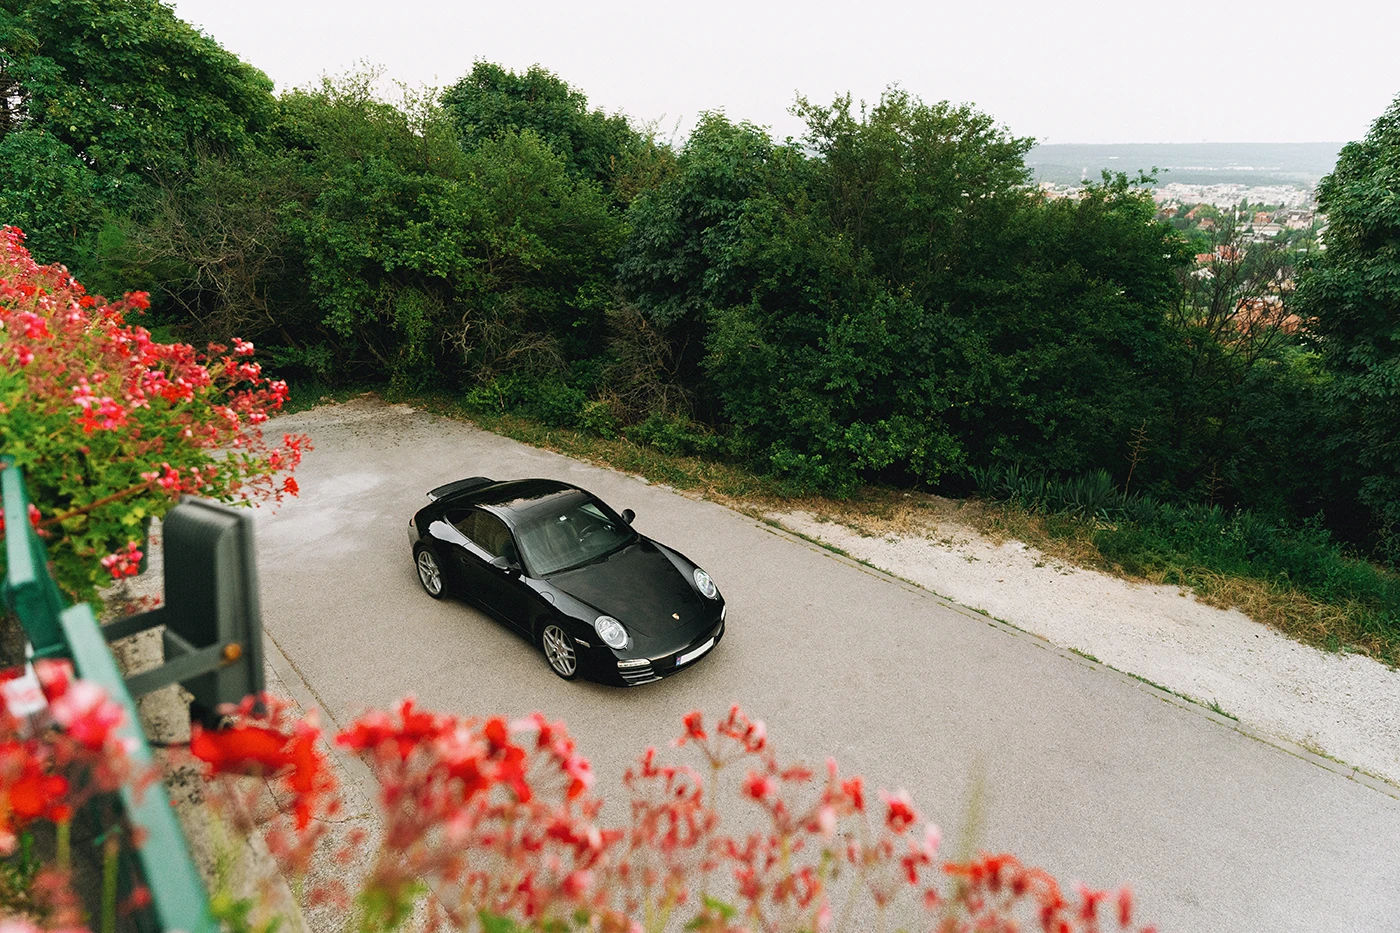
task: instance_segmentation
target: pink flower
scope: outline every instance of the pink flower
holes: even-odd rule
[[[71,686],[50,702],[50,712],[56,722],[63,727],[71,738],[90,750],[99,751],[106,747],[124,721],[125,713],[121,705],[108,697],[106,691],[96,684],[82,680],[72,682]]]
[[[129,541],[126,549],[105,556],[100,561],[101,566],[108,570],[113,579],[135,576],[139,571],[141,561],[144,555],[135,541]]]

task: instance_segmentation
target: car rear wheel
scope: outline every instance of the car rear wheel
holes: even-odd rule
[[[578,674],[578,659],[573,639],[558,625],[552,623],[545,626],[540,633],[540,645],[551,668],[558,676],[567,680],[573,680]]]
[[[432,598],[439,599],[443,596],[445,589],[445,582],[441,568],[434,553],[430,548],[420,545],[415,551],[415,561],[418,577],[423,588]]]

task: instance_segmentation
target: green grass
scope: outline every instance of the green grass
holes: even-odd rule
[[[1238,722],[1238,717],[1228,712],[1220,706],[1217,700],[1212,700],[1207,706],[1211,711],[1225,718]]]
[[[1041,510],[1013,502],[1002,503],[983,518],[982,529],[1001,535],[1012,536],[1078,564],[1188,590],[1209,604],[1236,609],[1301,641],[1329,651],[1365,653],[1393,667],[1400,663],[1400,574],[1346,553],[1317,526],[1288,527],[1253,515],[1214,508],[1182,506],[1144,500],[1120,514],[1099,517]]]

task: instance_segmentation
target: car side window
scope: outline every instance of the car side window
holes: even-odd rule
[[[511,535],[506,525],[494,515],[477,508],[460,508],[446,511],[444,518],[475,545],[493,557],[504,555],[513,558],[517,556]]]
[[[477,516],[484,514],[475,509],[458,508],[448,510],[444,515],[444,519],[469,539],[476,541],[476,526]]]
[[[500,556],[514,557],[516,553],[513,541],[509,530],[505,524],[495,516],[485,512],[477,512],[474,528],[475,534],[471,535],[474,542],[493,557]]]

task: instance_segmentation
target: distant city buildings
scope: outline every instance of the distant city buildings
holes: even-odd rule
[[[1240,184],[1216,184],[1202,185],[1172,183],[1151,188],[1152,198],[1161,208],[1206,204],[1222,210],[1229,210],[1243,201],[1252,204],[1278,205],[1299,214],[1310,214],[1316,205],[1313,189],[1298,186],[1282,185],[1251,186]],[[1038,187],[1048,198],[1077,197],[1082,192],[1082,185],[1070,185],[1051,182],[1040,182]],[[1280,218],[1270,216],[1261,220],[1251,217],[1242,219],[1261,223],[1278,222]],[[1312,224],[1310,220],[1300,226],[1289,229],[1303,229]]]
[[[1152,192],[1153,198],[1160,205],[1175,204],[1208,204],[1223,210],[1234,207],[1244,201],[1253,204],[1278,205],[1285,208],[1300,209],[1310,209],[1315,207],[1314,190],[1298,186],[1282,185],[1250,186],[1239,184],[1192,185],[1177,183],[1171,183],[1154,188]],[[1254,222],[1272,222],[1271,217]]]
[[[1320,241],[1326,218],[1317,211],[1315,192],[1311,189],[1293,185],[1195,184],[1172,183],[1149,189],[1151,196],[1158,207],[1157,219],[1171,222],[1179,229],[1192,229],[1216,236],[1221,231],[1235,231],[1245,242],[1266,243],[1288,233],[1284,239],[1294,243],[1300,230],[1313,249],[1325,249]],[[1081,198],[1084,186],[1042,182],[1037,187],[1048,198]]]

